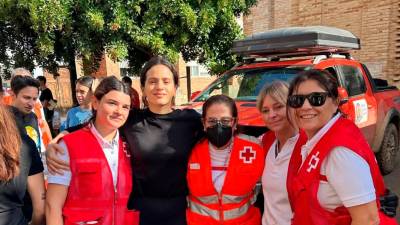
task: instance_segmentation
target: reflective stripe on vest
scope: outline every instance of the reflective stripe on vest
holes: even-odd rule
[[[236,204],[241,203],[241,202],[249,197],[249,194],[247,195],[238,196],[234,195],[222,195],[222,203],[225,204]],[[218,204],[218,195],[210,195],[208,196],[204,196],[200,197],[196,196],[192,196],[202,203],[205,204]],[[254,193],[250,193],[250,195],[252,194]]]
[[[214,210],[210,209],[207,207],[197,203],[189,199],[188,202],[189,208],[191,211],[204,216],[210,217],[216,220],[219,220],[219,214],[218,210]]]
[[[204,204],[218,204],[218,196],[216,195],[211,195],[207,196],[201,196],[203,197],[191,196],[195,198]]]
[[[240,196],[230,195],[223,195],[222,198],[222,203],[225,204],[237,204],[248,198],[252,193],[249,194]]]
[[[239,207],[234,209],[226,210],[223,213],[224,220],[229,220],[238,218],[246,214],[251,206],[253,205],[256,200],[257,195],[253,195],[246,203]],[[210,217],[214,219],[215,220],[220,220],[219,211],[217,210],[211,209],[206,206],[200,204],[189,199],[188,201],[189,209],[193,212],[201,215]],[[245,196],[235,196],[234,199],[232,195],[227,195],[230,197],[225,197],[225,201],[232,200],[232,202],[227,202],[230,203],[240,203],[243,199],[248,197],[248,195],[244,197]],[[214,197],[214,195],[213,195],[210,197]]]
[[[245,204],[237,208],[229,210],[224,211],[224,219],[227,220],[235,219],[240,217],[246,214],[251,206],[256,202],[257,196],[255,195],[253,195]]]

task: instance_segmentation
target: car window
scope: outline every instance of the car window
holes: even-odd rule
[[[284,67],[280,68],[267,68],[246,70],[242,70],[232,71],[222,76],[215,81],[202,93],[193,101],[204,101],[211,96],[219,94],[223,94],[227,95],[236,100],[243,101],[255,101],[259,93],[264,86],[265,85],[272,82],[276,80],[283,80],[289,82],[295,77],[297,73],[305,69],[305,67]]]
[[[366,87],[362,72],[359,68],[352,66],[342,65],[338,67],[341,69],[343,78],[343,83],[344,87],[347,91],[349,96],[353,96],[358,95],[365,93],[366,89]]]

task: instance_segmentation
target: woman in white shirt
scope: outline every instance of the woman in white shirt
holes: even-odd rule
[[[292,213],[287,191],[286,186],[288,167],[292,153],[295,148],[299,148],[305,143],[306,139],[304,132],[300,132],[294,123],[289,122],[287,115],[288,110],[286,104],[289,87],[287,83],[283,81],[276,81],[266,85],[260,93],[257,99],[257,107],[261,113],[264,121],[269,131],[262,136],[262,144],[266,154],[265,165],[262,177],[262,184],[264,199],[264,211],[262,221],[262,225],[291,225]]]
[[[326,72],[318,70],[310,70],[301,73],[293,80],[289,89],[288,106],[294,110],[294,119],[299,128],[305,131],[308,138],[307,143],[302,147],[300,152],[302,160],[296,164],[291,161],[289,167],[289,174],[294,179],[288,179],[288,190],[294,213],[292,223],[294,225],[306,224],[311,225],[329,224],[352,225],[358,225],[379,224],[379,217],[382,224],[396,224],[390,222],[387,216],[377,210],[377,198],[385,193],[384,183],[372,151],[358,128],[353,122],[344,118],[338,109],[339,104],[338,91],[338,84],[335,78]],[[301,166],[299,170],[290,170],[291,167]]]

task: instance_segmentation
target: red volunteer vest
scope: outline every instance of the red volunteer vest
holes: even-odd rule
[[[297,166],[289,166],[288,170],[287,179],[287,190],[289,190],[288,184],[288,180],[292,179],[299,169],[302,161],[302,158],[300,152],[301,152],[301,148],[307,141],[307,137],[304,131],[300,129],[299,133],[299,137],[294,147],[291,158],[290,159],[290,163]],[[267,155],[272,145],[276,139],[275,133],[271,131],[267,131],[263,136],[262,141],[262,145],[265,152],[265,155]],[[292,199],[291,193],[289,191],[288,194],[289,199]],[[294,210],[292,203],[291,205],[292,211]]]
[[[259,181],[263,171],[264,165],[265,155],[257,139],[243,135],[234,136],[234,141],[224,183],[220,194],[217,193],[212,182],[211,160],[210,157],[208,140],[204,139],[194,147],[189,160],[187,178],[189,190],[189,206],[187,210],[187,221],[189,225],[211,225],[216,224],[220,225],[224,224],[235,225],[257,225],[261,224],[261,215],[259,211],[253,204],[256,200],[255,185]]]
[[[385,191],[385,186],[373,153],[357,126],[351,121],[340,117],[336,122],[320,140],[307,157],[301,167],[292,156],[289,166],[289,172],[292,179],[288,179],[288,187],[289,197],[294,210],[294,216],[292,220],[293,225],[351,225],[351,218],[347,210],[344,206],[336,208],[334,212],[327,211],[320,205],[317,196],[320,180],[326,180],[326,178],[320,174],[320,170],[322,163],[331,150],[339,146],[346,147],[362,157],[369,165],[376,192],[378,209],[379,209],[379,196],[383,195]],[[381,224],[397,224],[394,220],[379,212],[380,216]],[[301,157],[301,148],[292,153]],[[300,170],[295,169],[300,167]]]
[[[118,177],[115,191],[114,189],[111,171],[102,149],[97,140],[88,127],[82,129],[67,135],[63,138],[67,146],[70,158],[71,180],[66,201],[63,208],[64,225],[81,224],[91,224],[114,225],[130,224],[134,225],[138,224],[138,217],[137,212],[127,210],[127,203],[132,187],[132,173],[129,159],[123,149],[124,143],[119,139]]]

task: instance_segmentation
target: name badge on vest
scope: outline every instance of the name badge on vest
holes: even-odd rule
[[[190,163],[189,168],[192,170],[200,170],[200,164],[198,163]]]

